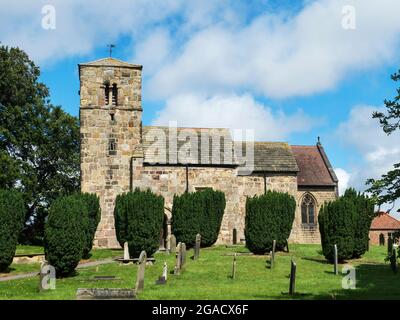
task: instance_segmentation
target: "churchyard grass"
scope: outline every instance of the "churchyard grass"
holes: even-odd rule
[[[269,269],[269,257],[248,255],[248,250],[242,246],[202,248],[198,260],[187,259],[184,269],[179,276],[171,274],[175,264],[175,254],[155,253],[156,264],[146,267],[144,289],[139,295],[139,299],[400,299],[400,275],[392,272],[389,264],[384,262],[387,251],[386,247],[371,246],[369,251],[360,259],[347,262],[356,268],[356,289],[342,289],[342,268],[344,264],[339,264],[339,275],[335,276],[333,272],[333,265],[326,262],[323,256],[319,245],[308,245],[290,244],[290,253],[276,252],[274,269]],[[76,288],[134,288],[136,279],[137,265],[122,265],[115,263],[79,269],[76,276],[57,280],[56,289],[38,293],[38,277],[0,282],[0,299],[75,299]],[[289,285],[290,263],[292,257],[297,266],[296,279],[296,295],[288,296]],[[168,263],[168,282],[163,285],[155,285],[156,281],[162,273],[164,260]],[[95,250],[93,257],[108,257],[115,256],[115,250]],[[231,278],[233,253],[238,252],[235,279]],[[93,280],[93,276],[116,276],[121,280]],[[188,253],[189,258],[194,252],[192,248]],[[122,256],[122,250],[117,255]]]

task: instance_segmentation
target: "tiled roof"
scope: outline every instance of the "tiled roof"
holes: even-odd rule
[[[300,171],[298,173],[298,186],[336,186],[337,179],[322,148],[318,146],[291,146]]]
[[[381,212],[378,216],[374,218],[371,224],[371,230],[395,230],[400,229],[400,221],[391,216],[387,213]]]
[[[107,57],[109,58],[105,58],[90,62],[79,64],[79,66],[105,66],[125,67],[132,68],[140,68],[141,70],[142,66],[141,65],[133,64],[128,63],[111,57]]]

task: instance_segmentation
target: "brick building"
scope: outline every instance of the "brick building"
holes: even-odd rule
[[[338,192],[338,181],[320,142],[313,146],[291,146],[284,142],[235,142],[229,130],[223,129],[142,126],[141,80],[142,66],[131,64],[111,58],[107,58],[79,65],[80,89],[81,177],[81,191],[99,194],[102,213],[95,240],[95,247],[119,247],[115,235],[113,212],[116,195],[137,188],[149,188],[165,198],[165,221],[160,241],[162,246],[170,233],[170,221],[173,195],[189,191],[194,191],[209,187],[223,191],[226,197],[226,208],[217,243],[233,243],[235,234],[238,241],[244,240],[245,197],[261,194],[268,190],[287,192],[295,197],[297,203],[296,216],[289,241],[303,243],[319,242],[317,218],[320,207],[324,202],[335,199]]]
[[[369,235],[370,240],[370,244],[377,245],[386,245],[389,237],[392,233],[400,231],[400,221],[391,216],[387,213],[381,212],[378,216],[374,218],[371,224]]]

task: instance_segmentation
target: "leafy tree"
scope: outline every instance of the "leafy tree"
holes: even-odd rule
[[[366,182],[371,186],[367,191],[372,193],[378,205],[386,203],[391,203],[400,197],[400,162],[393,165],[394,169],[389,171],[385,174],[379,180],[370,179]],[[400,87],[398,87],[396,96],[391,100],[385,99],[384,103],[386,108],[386,112],[373,112],[373,118],[379,119],[380,124],[384,132],[389,135],[400,129]],[[392,80],[396,82],[400,80],[400,70],[391,76]]]
[[[334,258],[334,246],[336,243],[338,250],[338,257],[339,261],[360,257],[368,250],[369,235],[369,231],[372,220],[375,216],[374,209],[374,205],[371,199],[362,194],[358,193],[352,187],[345,191],[344,195],[336,200],[323,205],[319,213],[318,219],[321,238],[322,251],[327,260],[333,262]]]
[[[217,241],[225,208],[226,204],[224,192],[219,191],[215,191],[210,187],[205,190],[177,195],[174,196],[172,212],[172,232],[176,237],[178,242],[184,242],[189,247],[195,246],[195,238],[198,233],[201,235],[201,247],[209,247]]]
[[[49,90],[43,83],[39,82],[40,70],[29,58],[25,52],[19,49],[0,46],[0,188],[15,188],[23,193],[25,203],[27,208],[23,235],[20,240],[26,242],[34,242],[42,238],[44,221],[49,207],[56,197],[77,191],[79,186],[79,134],[78,119],[64,112],[60,107],[51,105],[49,97]]]
[[[22,195],[14,190],[0,190],[0,271],[6,271],[12,261],[15,254],[19,231],[22,229],[25,215],[25,209]]]
[[[153,193],[149,190],[143,191],[137,188],[132,192],[125,193],[117,196],[114,212],[115,224],[117,239],[123,248],[124,242],[128,242],[130,257],[139,257],[141,251],[144,250],[150,258],[159,248],[160,234],[162,227],[164,216],[164,198]]]
[[[75,269],[83,255],[84,250],[87,243],[87,232],[89,224],[87,206],[82,197],[73,195],[61,197],[54,201],[51,206],[49,216],[45,228],[45,256],[50,265],[55,267],[57,277],[63,277],[73,274]]]
[[[247,198],[246,203],[245,231],[246,245],[251,252],[258,254],[263,254],[272,250],[273,240],[276,240],[276,250],[283,250],[290,235],[295,215],[296,203],[295,198],[287,193],[273,191],[269,191],[265,194],[260,196],[255,196],[252,198]]]

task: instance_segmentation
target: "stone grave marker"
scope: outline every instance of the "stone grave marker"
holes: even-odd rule
[[[271,261],[270,268],[273,269],[275,260],[275,256],[276,244],[276,240],[273,240],[271,255]]]
[[[171,253],[176,251],[176,245],[177,247],[176,238],[173,234],[171,234],[170,239],[170,245],[169,252],[171,252]]]
[[[137,298],[135,290],[129,289],[124,289],[102,288],[78,288],[76,294],[76,299],[79,300],[136,300]]]
[[[236,275],[236,259],[237,257],[236,252],[233,257],[232,271],[231,278],[234,279],[235,279]]]
[[[124,242],[124,254],[123,259],[127,261],[130,259],[129,250],[128,242]]]
[[[181,251],[181,269],[185,266],[186,262],[186,253],[187,255],[186,245],[185,243],[181,243],[181,249],[180,247]]]
[[[159,278],[156,282],[156,284],[165,284],[167,281],[168,267],[166,262],[164,262],[162,276],[160,277]]]
[[[180,241],[176,247],[176,263],[174,269],[174,273],[175,275],[179,275],[180,274],[182,258],[181,260],[181,244]]]
[[[194,255],[193,259],[196,260],[199,258],[200,252],[201,239],[201,235],[197,233],[195,241],[195,246]]]
[[[139,265],[137,275],[136,285],[135,288],[136,292],[139,292],[143,290],[144,288],[144,283],[145,269],[146,265],[147,255],[145,251],[142,251],[139,257]]]
[[[237,230],[235,227],[233,230],[233,242],[232,240],[234,246],[235,245],[237,244]]]
[[[334,248],[334,274],[337,275],[338,275],[338,255],[337,246],[335,243]]]
[[[291,265],[290,280],[289,291],[289,295],[294,295],[296,290],[295,289],[296,270],[296,264],[292,259],[291,261]]]

